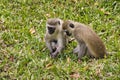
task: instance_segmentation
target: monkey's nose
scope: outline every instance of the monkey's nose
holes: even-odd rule
[[[54,32],[54,30],[49,30],[49,32],[48,30],[49,34],[53,34]]]

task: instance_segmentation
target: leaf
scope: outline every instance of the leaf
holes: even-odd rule
[[[79,2],[76,0],[75,0],[71,0],[75,3]]]
[[[107,11],[108,12],[103,13],[106,15],[109,15],[111,13]]]
[[[105,12],[104,8],[101,8],[100,11],[102,11],[104,13]]]
[[[2,62],[2,60],[0,60],[0,65]]]
[[[79,78],[80,76],[78,72],[71,72],[70,77],[73,78]]]
[[[111,13],[109,12],[104,10],[106,9],[102,8],[99,10],[102,11],[105,15],[109,15]]]
[[[51,62],[47,64],[46,65],[46,69],[51,69],[53,65]]]
[[[46,17],[51,17],[51,15],[50,14],[46,14]]]
[[[84,69],[86,72],[89,68],[89,66],[85,66]]]
[[[0,20],[0,24],[3,24],[5,22],[2,20]]]
[[[70,58],[68,56],[67,61],[67,63],[70,63]]]
[[[98,75],[102,72],[101,71],[100,69],[96,69],[96,73],[95,71],[96,75]]]
[[[95,2],[94,5],[97,6],[99,5],[98,2]]]
[[[14,60],[14,56],[10,56],[10,59],[9,60],[13,62]]]
[[[34,28],[35,27],[32,28],[28,31],[32,34],[34,34],[36,32]]]

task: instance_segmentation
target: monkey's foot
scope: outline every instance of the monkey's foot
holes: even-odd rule
[[[78,59],[78,63],[82,63],[82,60],[80,59]]]
[[[57,56],[57,54],[52,53],[50,54],[51,58],[56,58]]]

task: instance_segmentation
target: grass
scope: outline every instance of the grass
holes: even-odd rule
[[[0,80],[53,80],[51,79],[58,80],[71,80],[75,79],[86,80],[95,80],[93,79],[100,80],[98,79],[105,80],[116,80],[120,79],[120,1],[118,0],[68,0],[64,1],[60,0],[0,0]],[[104,42],[109,52],[115,52],[112,55],[104,59],[94,60],[96,59],[89,59],[86,57],[84,57],[82,62],[81,63],[77,61],[77,56],[72,54],[71,52],[73,48],[77,45],[76,42],[69,43],[66,49],[63,53],[59,55],[57,59],[52,59],[50,58],[48,49],[44,51],[43,50],[45,46],[44,38],[45,30],[45,24],[47,19],[50,18],[54,18],[52,17],[62,18],[60,19],[66,20],[68,19],[80,22],[91,26]]]

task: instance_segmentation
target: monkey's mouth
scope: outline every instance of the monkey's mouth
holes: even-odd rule
[[[71,36],[72,35],[69,31],[65,31],[68,36]]]
[[[55,32],[55,28],[53,27],[48,27],[48,30],[49,34],[53,34]]]

